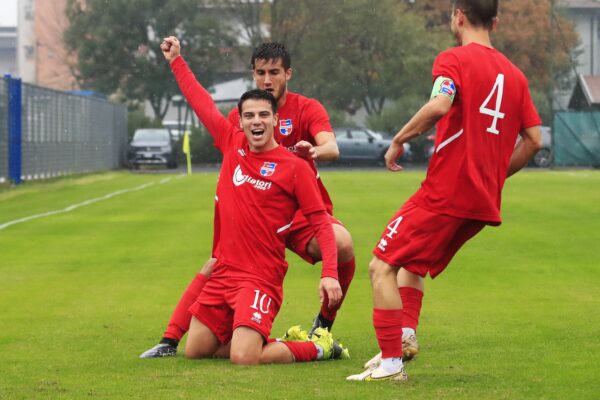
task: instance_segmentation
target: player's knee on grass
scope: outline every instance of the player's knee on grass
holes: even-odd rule
[[[246,348],[238,348],[231,351],[230,354],[230,360],[233,364],[240,365],[254,365],[259,364],[261,358],[261,354],[254,349]]]
[[[216,258],[209,258],[205,263],[202,268],[201,267],[200,273],[207,277],[210,277],[212,273],[212,270],[217,260]]]
[[[184,351],[186,358],[196,359],[212,357],[219,347],[221,346],[213,332],[207,327],[194,317],[192,317]]]
[[[194,359],[211,358],[215,352],[215,348],[209,348],[205,346],[200,342],[190,342],[189,335],[187,340],[184,352],[186,358]]]
[[[240,365],[254,365],[259,364],[263,346],[263,337],[258,332],[246,327],[239,327],[234,330],[231,342],[230,355],[230,361],[235,364]]]

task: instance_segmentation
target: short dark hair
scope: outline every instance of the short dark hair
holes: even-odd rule
[[[244,93],[241,97],[238,103],[238,110],[240,117],[242,114],[242,106],[244,102],[251,99],[254,100],[264,100],[270,102],[272,109],[274,115],[277,111],[277,101],[271,92],[264,90],[258,89],[254,89]]]
[[[453,0],[453,10],[460,9],[466,16],[472,25],[491,29],[494,21],[498,13],[498,6],[499,0]]]
[[[291,67],[291,59],[289,54],[283,44],[275,42],[269,42],[267,43],[263,43],[256,47],[253,52],[251,59],[251,67],[254,71],[256,60],[263,60],[275,62],[276,60],[281,59],[285,71]]]

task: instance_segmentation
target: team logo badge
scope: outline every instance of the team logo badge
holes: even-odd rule
[[[281,119],[280,122],[279,127],[279,131],[283,136],[287,136],[291,134],[293,129],[292,120],[293,119]]]
[[[453,97],[455,94],[456,89],[454,84],[452,81],[448,80],[444,80],[441,85],[440,89],[440,93],[443,94],[447,95],[449,97]]]
[[[267,177],[273,175],[275,171],[277,163],[271,162],[265,162],[261,168],[259,173],[263,176]]]

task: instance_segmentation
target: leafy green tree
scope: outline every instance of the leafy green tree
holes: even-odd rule
[[[363,107],[369,115],[381,114],[387,102],[409,95],[426,91],[430,83],[429,70],[434,57],[440,47],[442,39],[439,34],[426,32],[424,19],[408,9],[404,0],[381,0],[376,3],[368,0],[331,0],[326,2],[311,0],[300,2],[280,0],[273,3],[273,39],[278,40],[282,38],[292,53],[295,76],[292,82],[293,88],[297,88],[305,94],[316,97],[330,108],[343,110],[352,114]]]
[[[175,34],[180,37],[184,53],[190,65],[198,70],[198,77],[207,87],[213,83],[216,75],[226,66],[220,54],[221,50],[231,44],[231,39],[222,26],[210,1],[184,0],[69,0],[66,11],[70,24],[64,35],[65,42],[69,50],[76,55],[76,74],[82,88],[118,95],[129,104],[149,101],[157,119],[162,119],[168,110],[171,97],[179,91],[159,48],[163,37]]]

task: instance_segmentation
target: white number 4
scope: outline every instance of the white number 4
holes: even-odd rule
[[[393,235],[397,233],[397,229],[400,223],[403,219],[403,217],[401,216],[392,221],[390,223],[387,227],[387,228],[389,231],[386,236],[391,239]]]
[[[497,123],[498,119],[504,119],[505,114],[500,111],[503,96],[504,84],[504,74],[498,74],[494,85],[491,91],[485,100],[481,105],[479,111],[483,114],[488,115],[493,117],[492,125],[485,130],[488,132],[493,134],[497,134],[501,133],[497,130]],[[496,94],[496,98],[495,109],[491,109],[487,108],[488,105],[492,98],[495,92]]]

